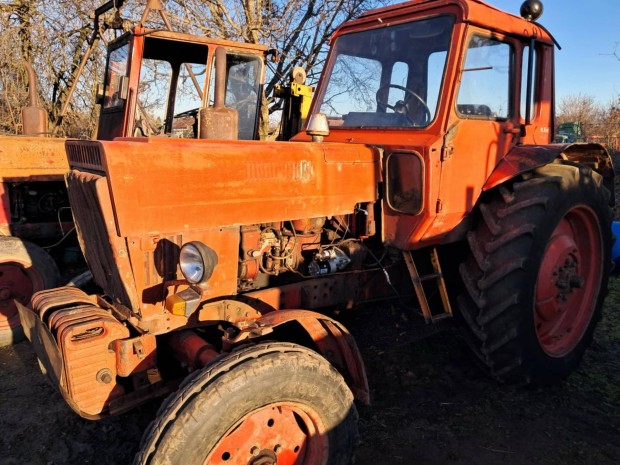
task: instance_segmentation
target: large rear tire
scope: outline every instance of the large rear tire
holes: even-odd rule
[[[575,369],[591,341],[594,329],[600,318],[611,266],[611,212],[609,206],[610,193],[603,185],[601,176],[586,167],[559,163],[544,166],[496,189],[480,206],[481,222],[467,237],[470,248],[469,258],[459,269],[466,291],[458,299],[473,351],[494,377],[503,382],[522,384],[550,384],[563,379]]]
[[[38,246],[25,240],[10,236],[1,236],[0,241],[0,346],[5,346],[13,344],[22,340],[24,336],[17,309],[14,303],[14,299],[27,306],[33,293],[45,289],[55,287],[59,280],[59,271],[54,261],[48,253]]]
[[[163,404],[158,416],[143,436],[141,448],[133,464],[234,465],[260,464],[296,465],[344,465],[349,463],[357,434],[357,414],[351,393],[340,374],[321,356],[301,346],[285,343],[264,343],[241,350],[216,361],[184,382],[179,391]]]

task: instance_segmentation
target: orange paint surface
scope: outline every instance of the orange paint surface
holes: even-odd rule
[[[252,224],[351,213],[358,203],[377,199],[377,184],[379,177],[379,153],[374,149],[360,145],[275,142],[229,142],[196,140],[144,139],[132,141],[126,139],[101,143],[117,222],[118,234],[124,236],[186,231],[234,225]]]
[[[62,180],[64,173],[69,170],[64,147],[65,139],[53,138],[11,136],[0,136],[0,181],[46,180]]]

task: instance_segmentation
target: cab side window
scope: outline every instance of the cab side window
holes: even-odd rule
[[[506,119],[511,115],[510,94],[510,76],[512,68],[512,50],[509,44],[490,38],[474,35],[470,40],[462,73],[462,78],[457,101],[457,112],[465,118],[494,119]]]
[[[526,112],[528,70],[530,47],[526,46],[523,50],[522,57],[521,95],[520,101],[521,105],[520,112],[520,116],[525,120]],[[537,51],[533,48],[532,66],[533,64],[532,75],[532,86],[530,98],[530,117],[533,118],[536,113],[536,107],[535,109],[537,91],[538,91],[537,87],[538,81],[536,78],[538,69],[538,56]]]

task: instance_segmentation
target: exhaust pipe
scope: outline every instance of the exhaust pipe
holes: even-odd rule
[[[215,63],[216,67],[216,71],[214,95],[214,107],[202,108],[199,113],[199,138],[206,139],[234,140],[238,139],[238,114],[236,110],[225,107],[226,79],[226,74],[227,70],[226,61],[226,51],[223,46],[219,46],[215,52],[216,58]]]
[[[32,66],[29,62],[25,61],[23,63],[28,75],[29,99],[29,104],[22,109],[22,135],[45,137],[48,133],[48,116],[45,110],[37,105],[37,91],[36,76]]]

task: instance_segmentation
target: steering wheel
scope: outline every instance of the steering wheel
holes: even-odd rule
[[[379,88],[376,93],[376,101],[378,108],[385,112],[388,108],[389,109],[396,113],[404,114],[407,121],[413,126],[415,126],[415,122],[411,118],[408,113],[408,108],[406,104],[399,105],[398,108],[388,103],[381,100],[379,96],[385,89],[394,88],[400,90],[414,98],[418,102],[421,104],[424,112],[424,119],[423,123],[428,123],[432,118],[431,112],[425,101],[416,93],[412,90],[396,84],[387,84]]]

